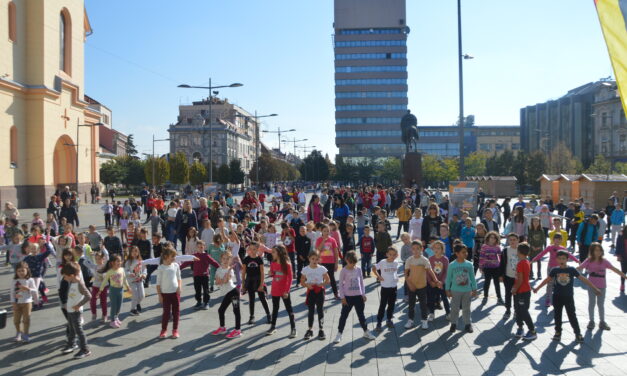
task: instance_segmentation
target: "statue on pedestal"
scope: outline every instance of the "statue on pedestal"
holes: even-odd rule
[[[406,153],[415,152],[417,151],[417,142],[419,139],[419,134],[417,126],[418,122],[416,117],[408,110],[406,114],[402,117],[401,122],[402,140],[406,147]]]

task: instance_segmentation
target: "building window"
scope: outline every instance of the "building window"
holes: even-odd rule
[[[406,46],[406,40],[367,40],[363,41],[335,41],[335,48],[348,47],[365,47],[398,46]]]
[[[17,33],[16,28],[16,7],[14,2],[10,1],[8,5],[8,32],[10,41],[15,42],[17,38],[16,37]]]
[[[60,14],[60,48],[59,52],[60,64],[60,69],[69,75],[71,75],[71,56],[72,52],[71,49],[72,43],[71,20],[70,15],[68,10],[64,8]]]
[[[12,126],[10,129],[10,164],[12,168],[18,167],[17,166],[17,131],[16,126]]]
[[[407,79],[394,78],[390,78],[384,79],[377,78],[375,79],[340,79],[336,80],[336,85],[340,86],[355,85],[407,85]]]
[[[480,145],[480,150],[483,151],[490,151],[491,149],[491,145],[489,144],[480,144],[479,147]]]
[[[373,72],[407,72],[407,66],[341,66],[336,68],[336,73],[352,73]]]

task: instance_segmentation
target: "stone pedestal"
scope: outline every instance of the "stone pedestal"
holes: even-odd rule
[[[402,178],[401,182],[404,187],[412,187],[415,185],[420,188],[422,185],[422,172],[421,157],[421,153],[415,152],[409,152],[404,155],[402,161]]]

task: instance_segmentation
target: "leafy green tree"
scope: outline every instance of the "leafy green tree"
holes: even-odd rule
[[[623,174],[627,175],[627,163],[623,162],[618,162],[615,164],[614,171],[615,173],[619,174]]]
[[[219,184],[225,185],[230,183],[231,181],[231,171],[228,164],[222,164],[218,169],[216,174],[215,179]]]
[[[526,174],[525,181],[518,184],[531,184],[534,188],[539,189],[540,187],[540,183],[537,179],[547,170],[547,162],[545,153],[541,151],[536,151],[531,153],[526,164]]]
[[[427,185],[436,185],[443,181],[445,173],[444,168],[439,158],[433,155],[429,154],[422,154],[422,169],[423,179]]]
[[[504,175],[496,175],[499,176],[515,176],[517,180],[517,184],[520,186],[527,184],[528,178],[527,170],[529,161],[529,157],[525,152],[520,151],[515,157],[512,166],[506,170]]]
[[[149,185],[153,183],[152,175],[155,170],[155,175],[154,184],[157,186],[163,185],[170,177],[170,166],[168,162],[165,157],[155,158],[151,156],[146,159],[144,169],[144,173],[146,181]]]
[[[597,155],[594,160],[594,161],[585,171],[586,173],[595,174],[610,174],[612,170],[610,161],[606,159],[603,155]]]
[[[401,162],[399,158],[390,157],[384,161],[379,172],[379,176],[386,181],[392,183],[396,183],[400,181],[402,172],[401,169]]]
[[[100,180],[103,184],[107,185],[112,184],[117,184],[121,183],[125,176],[125,172],[121,165],[115,160],[109,160],[103,164],[100,168]]]
[[[485,152],[478,151],[469,154],[465,159],[465,176],[482,176],[486,175],[486,164],[489,157]]]
[[[207,180],[207,171],[204,165],[197,160],[190,166],[190,183],[195,186],[200,185]]]
[[[547,161],[547,173],[552,174],[575,174],[581,163],[579,159],[573,156],[571,151],[564,142],[559,142],[556,146],[552,148]]]
[[[144,163],[140,160],[134,157],[127,155],[125,156],[116,157],[115,160],[120,166],[120,168],[124,171],[124,175],[121,183],[127,187],[140,185],[145,182],[144,169]]]
[[[446,158],[441,161],[442,165],[442,181],[447,182],[457,180],[459,176],[459,160],[456,158]]]
[[[323,181],[328,179],[330,174],[330,161],[328,161],[328,157],[326,158],[322,156],[321,152],[317,150],[313,150],[303,161],[303,164],[299,168],[301,174],[305,180],[312,181]]]
[[[184,152],[178,152],[170,156],[170,179],[171,183],[176,184],[185,184],[189,182],[190,168],[188,160]]]
[[[138,152],[136,147],[134,143],[134,136],[133,134],[129,134],[127,139],[126,150],[126,154],[133,157],[137,155]]]
[[[242,169],[241,166],[241,161],[238,159],[232,159],[229,164],[230,174],[230,183],[235,185],[242,184],[244,183],[245,173]]]

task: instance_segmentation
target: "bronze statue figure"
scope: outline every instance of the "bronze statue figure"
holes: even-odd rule
[[[419,139],[419,134],[417,126],[418,122],[416,116],[410,113],[409,109],[406,114],[402,117],[401,122],[402,140],[406,147],[406,152],[408,153],[411,151],[417,151],[417,142]]]

